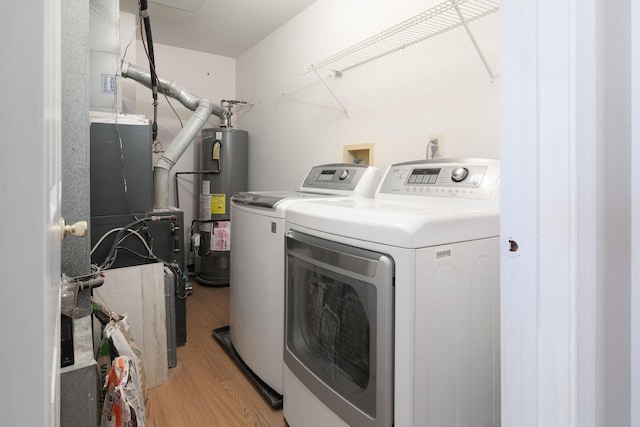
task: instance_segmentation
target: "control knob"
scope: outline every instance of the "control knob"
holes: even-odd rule
[[[454,169],[453,170],[451,174],[451,178],[453,182],[460,182],[464,180],[468,175],[469,172],[467,168],[463,167],[458,167]]]
[[[345,169],[346,170],[342,170],[339,176],[340,181],[341,180],[345,180],[349,175],[349,171]]]

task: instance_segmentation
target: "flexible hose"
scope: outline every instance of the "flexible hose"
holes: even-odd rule
[[[157,141],[157,134],[158,130],[157,121],[157,108],[158,102],[157,98],[158,86],[158,80],[155,68],[155,61],[153,44],[151,26],[149,17],[147,0],[140,0],[140,15],[143,19],[145,30],[145,34],[147,41],[150,67],[151,83],[151,87],[153,99],[154,113],[154,119],[152,125],[152,137],[153,141]]]

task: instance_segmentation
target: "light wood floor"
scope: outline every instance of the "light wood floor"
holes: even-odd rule
[[[265,401],[212,336],[212,330],[229,324],[229,288],[218,288],[206,287],[193,283],[193,292],[187,299],[187,343],[177,349],[177,367],[169,369],[169,380],[161,386],[151,389],[147,406],[147,426],[152,427],[165,427],[234,426],[285,427],[282,410],[274,411]]]

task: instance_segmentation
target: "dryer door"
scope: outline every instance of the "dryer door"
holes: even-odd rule
[[[387,426],[392,425],[393,385],[392,337],[393,309],[393,260],[386,255],[337,243],[293,231],[287,234],[286,321],[285,363],[301,382],[325,405],[350,425]]]

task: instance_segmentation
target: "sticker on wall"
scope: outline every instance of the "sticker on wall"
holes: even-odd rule
[[[226,194],[211,194],[211,211],[210,209],[211,214],[226,214],[225,204],[226,200]]]
[[[116,92],[116,76],[111,74],[101,74],[101,89],[103,94],[115,94]]]

